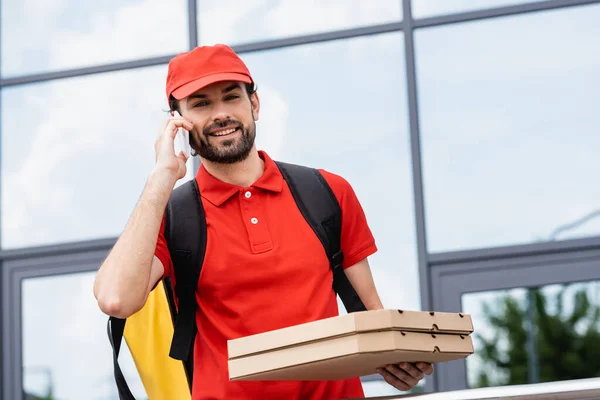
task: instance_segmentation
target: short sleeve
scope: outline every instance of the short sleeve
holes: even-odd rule
[[[373,234],[368,224],[366,216],[353,188],[347,180],[340,176],[324,170],[319,170],[330,186],[337,199],[342,211],[341,249],[344,254],[344,260],[342,266],[345,269],[361,261],[376,252],[377,248]]]
[[[171,259],[166,240],[164,235],[165,225],[165,218],[163,217],[158,237],[154,255],[160,260],[163,265],[164,270],[163,279],[171,276],[173,268]]]

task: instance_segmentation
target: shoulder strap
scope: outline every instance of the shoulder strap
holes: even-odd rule
[[[365,306],[347,278],[342,266],[343,258],[343,253],[341,249],[342,212],[336,197],[325,179],[317,169],[293,164],[275,161],[289,187],[298,208],[321,242],[328,257],[333,274],[333,290],[339,295],[348,313],[367,310]]]
[[[119,400],[135,400],[135,399],[126,381],[118,362],[118,358],[122,341],[126,320],[114,317],[109,317],[107,328],[107,331],[110,343],[113,350],[113,358],[114,374],[119,395]]]
[[[206,222],[197,184],[195,178],[174,190],[168,203],[166,212],[165,236],[174,266],[177,291],[169,278],[162,280],[174,325],[174,333],[171,345],[170,357],[182,360],[191,391],[193,374],[193,345],[196,333],[195,314],[196,306],[195,291],[203,262],[206,243]],[[118,361],[126,320],[109,316],[107,328],[108,337],[113,351],[113,359],[114,373],[120,400],[135,400],[121,369]],[[175,292],[177,297],[178,307],[175,302]]]
[[[174,190],[168,203],[166,212],[165,236],[174,267],[175,281],[174,290],[168,286],[168,281],[166,287],[172,314],[174,318],[174,333],[169,354],[173,359],[183,360],[189,384],[191,389],[193,373],[193,359],[194,343],[197,331],[195,315],[197,304],[195,294],[204,258],[206,245],[206,223],[205,216],[196,179],[192,179]],[[176,294],[178,305],[175,309],[173,292]]]

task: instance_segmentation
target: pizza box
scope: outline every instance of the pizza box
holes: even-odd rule
[[[228,341],[229,373],[230,380],[334,380],[375,374],[377,368],[392,363],[421,361],[435,363],[465,358],[474,352],[470,334],[474,331],[470,315],[466,314],[390,310],[386,309],[360,312],[320,320],[240,338]]]

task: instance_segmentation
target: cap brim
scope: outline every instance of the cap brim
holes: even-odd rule
[[[178,101],[213,83],[223,81],[239,81],[247,83],[252,83],[251,78],[246,75],[238,73],[220,73],[203,77],[188,83],[174,90],[172,94]]]

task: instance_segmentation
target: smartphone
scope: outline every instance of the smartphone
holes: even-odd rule
[[[177,156],[181,151],[188,159],[190,156],[191,150],[189,142],[189,131],[182,128],[178,128],[178,131],[175,138],[174,143],[174,151]],[[181,116],[176,110],[173,114],[173,116]]]

